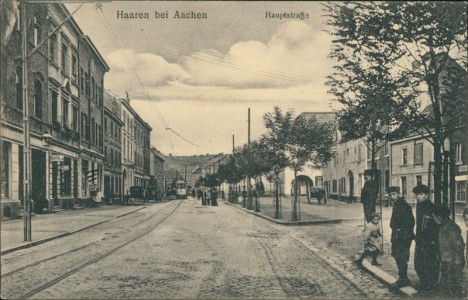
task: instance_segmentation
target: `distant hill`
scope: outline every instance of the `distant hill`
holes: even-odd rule
[[[187,167],[187,172],[191,172],[198,166],[203,166],[213,160],[214,158],[224,156],[223,152],[217,154],[194,155],[192,156],[182,156],[162,155],[165,160],[164,165],[164,170],[177,170],[183,175]]]

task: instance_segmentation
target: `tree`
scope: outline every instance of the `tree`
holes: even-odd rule
[[[417,132],[433,145],[435,166],[434,175],[434,187],[435,201],[440,204],[443,190],[445,204],[448,200],[448,191],[442,183],[448,181],[448,172],[443,172],[444,155],[448,155],[445,142],[461,126],[459,121],[466,118],[467,105],[466,88],[460,90],[460,86],[465,86],[464,82],[457,82],[460,78],[450,74],[463,73],[461,77],[466,80],[466,73],[461,70],[453,58],[461,59],[466,70],[467,2],[354,2],[340,3],[328,3],[325,9],[329,18],[328,24],[332,26],[331,33],[335,38],[331,56],[338,61],[338,70],[344,74],[343,80],[349,85],[344,92],[352,91],[352,87],[361,85],[365,79],[359,72],[350,72],[346,74],[346,70],[357,65],[362,67],[367,72],[373,72],[385,78],[385,83],[392,87],[391,99],[389,112],[400,111],[400,114],[393,114],[397,125]],[[371,105],[387,105],[384,99],[363,99]]]
[[[280,201],[280,188],[279,175],[288,165],[288,159],[286,155],[286,146],[292,125],[293,117],[293,111],[288,111],[283,114],[282,110],[277,105],[272,113],[267,113],[263,116],[264,124],[268,132],[261,137],[261,143],[265,146],[267,150],[265,154],[272,170],[274,174],[275,190],[275,218],[281,218]]]
[[[302,170],[306,162],[312,162],[314,166],[319,167],[328,162],[333,156],[332,148],[334,144],[333,139],[333,132],[334,128],[333,124],[319,122],[315,117],[308,118],[301,116],[293,121],[286,145],[286,152],[288,155],[288,165],[294,172],[294,197],[292,211],[292,220],[301,220],[298,211],[298,201],[299,187],[297,177],[297,173]]]

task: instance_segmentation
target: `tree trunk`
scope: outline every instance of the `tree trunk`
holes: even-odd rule
[[[279,177],[279,173],[275,172],[275,218],[277,219],[281,218],[280,209],[280,201],[279,197],[280,191]]]
[[[441,196],[442,192],[441,190],[442,168],[443,161],[442,158],[442,153],[440,145],[436,141],[434,144],[434,188],[433,186],[434,194],[434,203],[436,203],[440,204],[441,202]]]
[[[297,170],[295,170],[294,173],[294,194],[292,212],[292,221],[299,221],[300,219],[300,217],[298,213],[298,187],[297,174]]]
[[[307,180],[306,188],[307,192],[306,190],[307,196],[308,204],[311,204],[311,196],[309,190],[310,192],[310,188],[309,183]]]

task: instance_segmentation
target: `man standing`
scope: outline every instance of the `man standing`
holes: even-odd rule
[[[433,217],[436,223],[440,225],[438,237],[439,252],[441,261],[440,284],[440,288],[441,296],[453,298],[463,298],[463,269],[465,264],[464,249],[464,242],[461,233],[461,229],[454,221],[450,219],[450,210],[447,206],[440,204],[436,204],[433,211]]]
[[[408,286],[410,283],[407,274],[411,243],[414,238],[414,229],[415,221],[411,207],[400,195],[400,188],[396,186],[388,187],[387,193],[394,202],[390,224],[392,231],[391,239],[392,247],[392,256],[394,257],[398,270],[399,277],[396,283],[395,282],[396,287],[401,287]]]
[[[429,199],[429,188],[424,185],[418,185],[413,190],[417,200],[416,215],[416,243],[414,263],[416,272],[420,280],[420,290],[427,291],[431,291],[435,289],[437,285],[439,273],[438,240],[438,233],[439,227],[433,218],[432,214],[434,209],[434,205]]]
[[[378,190],[377,185],[373,177],[374,173],[373,170],[364,170],[364,176],[366,181],[363,188],[361,192],[361,201],[363,204],[365,219],[368,224],[371,220],[371,216],[375,211],[376,201]]]

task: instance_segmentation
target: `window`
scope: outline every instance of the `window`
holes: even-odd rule
[[[54,34],[52,34],[50,38],[49,51],[49,58],[51,62],[55,63],[57,58],[57,36],[55,32]],[[53,28],[52,29],[53,31]]]
[[[42,84],[37,78],[34,82],[34,116],[41,119],[42,117]]]
[[[90,84],[88,74],[89,73],[85,72],[85,94],[89,99],[90,95]]]
[[[113,138],[114,134],[114,124],[111,120],[110,124],[111,126],[110,125],[110,130],[111,134],[110,134]]]
[[[63,98],[62,105],[62,119],[63,125],[68,127],[69,125],[69,102],[67,99]]]
[[[51,94],[51,113],[52,123],[53,125],[56,121],[57,122],[58,111],[58,106],[57,99],[58,95],[56,91],[52,89]]]
[[[11,144],[6,142],[2,142],[2,149],[1,158],[2,158],[0,163],[1,165],[1,194],[2,198],[7,197],[9,197],[10,187],[10,152]]]
[[[95,80],[93,76],[91,79],[91,90],[90,94],[91,98],[92,101],[96,101],[95,96]]]
[[[414,164],[418,164],[423,163],[423,143],[416,143],[414,147]]]
[[[385,142],[384,149],[384,154],[385,156],[389,154],[389,143],[387,142]]]
[[[68,45],[67,43],[63,43],[62,45],[62,49],[61,64],[62,72],[63,72],[68,75]]]
[[[60,169],[61,179],[61,186],[60,184],[61,190],[61,195],[71,195],[71,159],[65,156],[63,164]]]
[[[416,175],[416,185],[421,185],[422,183],[422,175]]]
[[[462,145],[461,143],[457,143],[455,146],[455,162],[458,163],[462,163]]]
[[[407,196],[407,180],[406,176],[402,176],[400,179],[400,187],[402,192],[402,196],[405,197]]]
[[[466,189],[467,185],[467,181],[460,181],[456,182],[456,201],[459,202],[464,202],[466,203],[468,201]]]
[[[104,121],[104,133],[107,134],[107,119],[105,116]]]
[[[94,118],[91,118],[91,143],[95,143],[95,122]]]
[[[79,116],[78,107],[74,106],[73,105],[72,111],[73,109],[72,118],[72,127],[73,131],[78,132],[79,127],[78,124],[79,119],[78,121]]]
[[[78,58],[76,53],[74,52],[72,52],[72,77],[74,81],[78,79]]]
[[[41,30],[41,24],[39,20],[35,15],[33,18],[33,44],[36,48],[42,39]]]
[[[16,107],[21,110],[23,109],[23,88],[22,67],[19,67],[19,65],[16,69],[15,86],[16,84]]]
[[[85,73],[82,67],[80,69],[80,77],[81,75],[80,84],[80,88],[83,93],[85,92]]]
[[[321,176],[316,176],[315,181],[316,186],[322,186],[323,184],[323,177]]]
[[[401,155],[402,160],[401,161],[402,165],[406,165],[408,164],[407,157],[407,148],[403,148],[401,152],[402,157]]]

